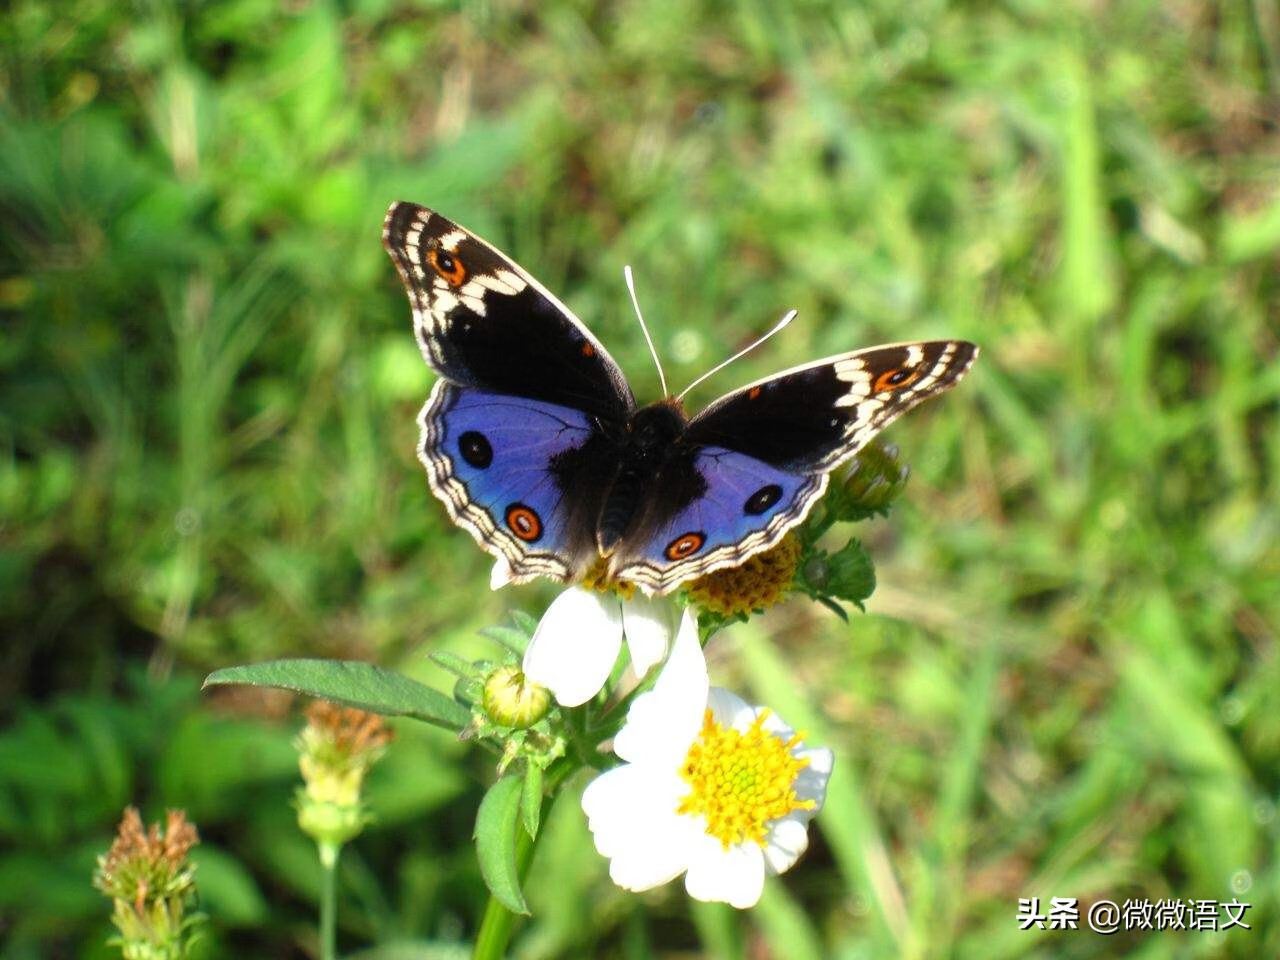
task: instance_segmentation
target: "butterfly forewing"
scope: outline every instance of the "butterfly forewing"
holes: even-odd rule
[[[413,309],[416,334],[425,359],[439,374],[456,383],[570,407],[619,422],[635,407],[632,394],[619,368],[601,344],[575,316],[521,268],[488,243],[439,214],[413,203],[392,204],[384,222],[383,241],[406,287]]]
[[[715,401],[692,420],[687,435],[691,441],[728,447],[776,466],[807,471],[826,471],[851,457],[896,418],[923,401],[952,387],[971,367],[979,348],[966,341],[942,340],[879,346],[819,360],[752,383]]]

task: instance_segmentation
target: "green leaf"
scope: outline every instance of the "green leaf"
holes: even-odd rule
[[[289,659],[227,668],[216,671],[205,678],[204,687],[238,684],[286,689],[384,715],[409,717],[455,730],[461,729],[470,721],[470,714],[465,708],[440,692],[393,671],[361,661],[340,661],[313,659]]]
[[[540,824],[540,820],[543,797],[543,768],[532,762],[526,761],[526,765],[521,802],[521,809],[524,827],[531,838],[536,838]]]
[[[478,810],[474,835],[482,875],[492,895],[512,912],[521,915],[528,915],[529,911],[520,886],[519,869],[517,863],[517,829],[524,783],[523,778],[508,776],[497,781],[485,795]]]

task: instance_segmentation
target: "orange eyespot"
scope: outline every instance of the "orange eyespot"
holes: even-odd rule
[[[459,287],[465,281],[467,274],[462,262],[455,254],[441,248],[432,247],[428,252],[428,262],[433,269],[453,287]]]
[[[922,372],[921,368],[914,368],[900,367],[886,371],[879,376],[874,383],[872,389],[875,394],[889,390],[898,389],[910,385],[920,378]]]
[[[523,541],[531,543],[536,541],[541,537],[543,530],[541,519],[535,511],[522,503],[512,503],[507,509],[505,515],[506,523],[516,537]]]
[[[748,396],[749,400],[755,400],[761,395],[762,389],[760,386],[756,386],[749,389]]]
[[[678,537],[665,548],[665,556],[672,561],[677,561],[688,557],[700,550],[705,542],[705,535],[700,532],[689,532]]]
[[[588,342],[583,342],[581,349],[582,356],[589,358],[594,356],[596,352],[594,346]]]

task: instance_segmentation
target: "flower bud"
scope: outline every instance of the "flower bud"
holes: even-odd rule
[[[489,719],[498,725],[516,729],[526,729],[534,725],[546,715],[550,707],[551,693],[547,688],[527,679],[522,670],[515,666],[504,666],[493,671],[485,681],[483,691],[483,708]]]
[[[323,846],[340,846],[357,835],[370,819],[361,800],[363,780],[368,770],[384,753],[393,735],[379,716],[353,708],[346,708],[324,701],[316,701],[307,708],[308,723],[294,743],[300,753],[299,764],[305,785],[297,793],[298,822],[301,829]]]
[[[899,462],[899,452],[896,445],[885,444],[873,439],[852,461],[843,479],[843,491],[849,504],[857,510],[866,513],[882,512],[896,499],[905,485],[909,475],[909,468]]]

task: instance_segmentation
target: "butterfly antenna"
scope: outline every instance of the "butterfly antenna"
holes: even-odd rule
[[[657,369],[659,377],[663,396],[667,396],[668,390],[664,372],[648,328],[642,316],[636,295],[631,267],[627,264],[624,268],[624,276],[636,314]]]
[[[773,336],[783,330],[797,316],[797,311],[793,309],[786,313],[782,319],[768,332],[745,348],[719,364],[695,380],[678,395],[677,400],[681,399],[694,388],[721,370],[761,345]]]

